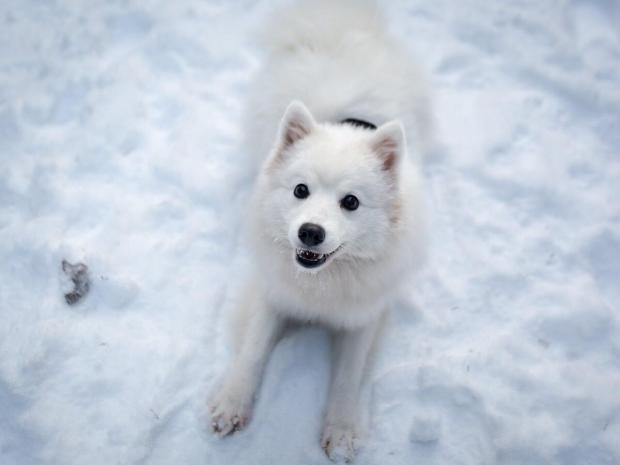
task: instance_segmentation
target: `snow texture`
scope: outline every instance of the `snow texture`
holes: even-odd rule
[[[266,6],[247,1],[137,1],[3,0],[0,5],[0,459],[1,465],[156,464],[315,464],[327,462],[318,442],[329,371],[327,336],[317,328],[292,332],[278,345],[269,364],[252,421],[247,430],[223,441],[209,434],[205,400],[230,351],[224,336],[223,314],[244,265],[235,259],[242,204],[250,186],[245,168],[240,124],[247,85],[258,62],[250,34]],[[620,4],[614,0],[524,0],[509,2],[474,0],[401,0],[384,2],[390,24],[430,73],[434,87],[438,148],[426,165],[429,199],[434,211],[431,262],[395,310],[371,382],[369,433],[357,464],[533,465],[620,464]],[[88,265],[91,292],[73,306],[65,303],[62,260]]]

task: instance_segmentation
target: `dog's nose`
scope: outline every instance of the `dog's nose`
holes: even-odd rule
[[[299,239],[306,245],[310,246],[314,246],[319,244],[323,242],[325,238],[325,231],[320,225],[309,223],[305,223],[299,228],[298,235]]]

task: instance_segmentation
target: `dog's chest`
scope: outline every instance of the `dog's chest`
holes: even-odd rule
[[[359,327],[375,319],[386,307],[386,295],[376,295],[367,289],[357,291],[353,285],[348,288],[340,288],[332,286],[306,284],[302,285],[298,282],[285,280],[269,283],[267,291],[267,297],[270,305],[283,315],[302,321],[316,322],[336,328]]]

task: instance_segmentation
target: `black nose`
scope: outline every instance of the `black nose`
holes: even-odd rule
[[[310,246],[314,246],[319,244],[323,242],[325,238],[325,230],[320,226],[315,224],[309,223],[304,223],[300,228],[298,232],[298,236],[301,241],[306,245]]]

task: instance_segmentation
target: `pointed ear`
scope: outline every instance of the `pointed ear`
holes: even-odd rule
[[[400,161],[406,151],[406,143],[404,129],[402,125],[399,121],[395,120],[384,124],[375,131],[371,139],[371,147],[374,153],[378,156],[382,163],[382,167],[384,171],[395,172]]]
[[[282,152],[311,133],[315,127],[316,123],[312,115],[305,105],[299,101],[294,101],[289,104],[281,121],[280,126],[279,138],[280,142],[278,151]]]

